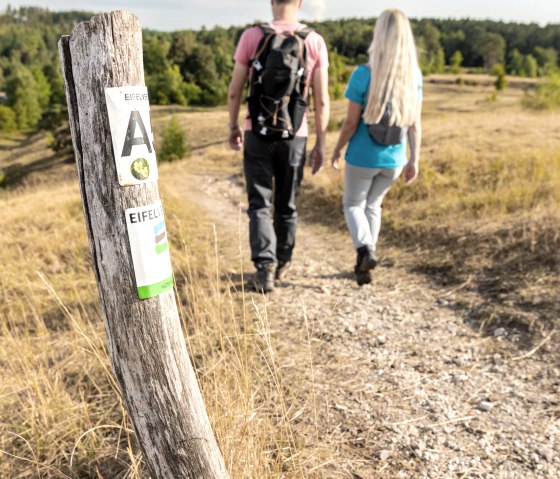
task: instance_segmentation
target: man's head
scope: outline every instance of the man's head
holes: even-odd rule
[[[302,0],[271,0],[271,2],[274,6],[274,4],[278,5],[289,4],[297,4],[299,8],[301,5]]]
[[[273,15],[275,20],[280,20],[290,22],[296,21],[298,13],[302,3],[302,0],[271,0],[271,4]]]

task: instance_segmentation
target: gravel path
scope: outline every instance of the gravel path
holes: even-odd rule
[[[412,273],[395,258],[385,257],[376,271],[373,284],[358,288],[350,273],[355,256],[348,235],[314,223],[300,222],[294,264],[287,277],[267,299],[267,311],[279,355],[286,358],[303,356],[311,350],[312,368],[308,365],[302,373],[310,389],[314,384],[319,441],[330,444],[336,452],[330,463],[310,477],[465,479],[469,478],[504,479],[560,478],[560,372],[556,350],[557,338],[551,336],[535,351],[520,349],[512,332],[500,327],[491,337],[481,334],[460,305],[460,292],[438,289],[422,275]],[[185,170],[188,180],[178,171],[167,175],[166,184],[203,208],[221,236],[238,235],[239,209],[243,208],[244,196],[239,176],[217,172],[211,176]]]

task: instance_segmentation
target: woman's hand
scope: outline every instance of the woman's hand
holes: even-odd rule
[[[331,164],[333,169],[338,170],[340,170],[340,163],[339,165],[341,154],[340,150],[335,150],[333,153],[331,160]]]
[[[410,184],[417,178],[419,170],[419,162],[416,158],[416,160],[411,159],[407,164],[405,167],[405,185],[409,185]]]

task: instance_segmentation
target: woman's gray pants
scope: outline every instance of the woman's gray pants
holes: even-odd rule
[[[381,207],[383,198],[402,171],[404,167],[392,168],[373,168],[359,167],[346,163],[345,171],[343,203],[345,219],[351,234],[355,249],[368,245],[375,251],[381,225]]]

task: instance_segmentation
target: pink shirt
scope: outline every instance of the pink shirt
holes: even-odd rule
[[[323,37],[313,30],[307,37],[305,41],[307,52],[308,86],[313,76],[316,68],[321,67],[328,68],[328,57],[327,48]],[[235,61],[248,67],[256,54],[258,43],[263,36],[263,32],[259,27],[255,26],[244,31],[238,43],[234,57]],[[278,31],[292,32],[304,28],[305,24],[297,23],[293,24],[277,22],[275,21],[270,24]],[[302,137],[308,136],[308,128],[307,111],[306,112],[302,124],[296,135]],[[251,131],[253,127],[248,113],[245,127],[246,131]]]

